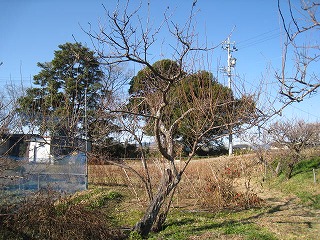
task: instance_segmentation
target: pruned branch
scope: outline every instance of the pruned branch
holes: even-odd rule
[[[278,0],[278,8],[282,23],[284,29],[287,37],[287,41],[284,45],[282,60],[282,68],[280,72],[275,75],[281,84],[281,88],[280,93],[285,96],[288,102],[299,102],[316,92],[320,85],[319,76],[318,78],[319,73],[315,67],[320,57],[320,50],[317,36],[319,31],[320,23],[317,18],[319,13],[318,10],[319,3],[302,1],[301,12],[295,10],[291,0],[288,0],[288,9],[290,18],[286,20],[284,12],[286,10],[284,6],[280,6],[280,0]],[[289,54],[294,54],[295,58],[294,62],[295,70],[290,73],[287,67],[289,60]],[[310,37],[313,32],[315,38],[314,43],[308,43]],[[293,23],[294,28],[291,27]]]

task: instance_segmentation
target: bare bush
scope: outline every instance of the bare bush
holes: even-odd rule
[[[14,208],[16,209],[7,208],[15,211],[7,213],[5,218],[2,222],[0,229],[3,239],[89,239],[125,239],[121,232],[110,225],[106,221],[107,217],[106,213],[93,209],[88,208],[86,204],[63,203],[57,204],[57,199],[60,196],[49,191],[44,193],[40,193],[28,199],[22,204]]]
[[[298,120],[294,121],[288,121],[276,122],[270,126],[269,132],[273,140],[273,145],[278,148],[282,150],[282,156],[277,167],[278,174],[280,170],[280,165],[284,165],[281,167],[286,170],[287,178],[291,178],[293,169],[298,162],[302,159],[302,151],[306,149],[311,147],[318,146],[320,142],[320,127],[319,123],[308,123],[302,120]]]
[[[194,205],[203,210],[215,211],[220,211],[228,209],[231,210],[238,210],[261,206],[263,202],[257,195],[254,188],[250,184],[251,177],[249,172],[246,170],[249,166],[245,166],[244,162],[238,159],[237,158],[236,163],[229,160],[217,159],[215,163],[203,161],[197,162],[193,162],[185,174],[185,177],[180,186],[177,195],[180,202],[184,201]]]

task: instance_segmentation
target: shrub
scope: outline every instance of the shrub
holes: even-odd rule
[[[98,210],[98,209],[87,208],[85,204],[75,204],[66,202],[57,204],[57,198],[61,197],[51,192],[39,193],[31,198],[26,199],[15,212],[9,214],[3,222],[1,229],[3,239],[89,239],[124,239],[124,237],[120,231],[108,224],[106,213]]]
[[[236,190],[232,183],[232,179],[222,176],[218,178],[207,177],[206,182],[206,186],[205,191],[202,192],[202,203],[205,207],[210,209],[214,211],[219,211],[224,209],[239,210],[255,207],[262,206],[263,200],[259,198],[256,194],[248,191],[244,192],[240,192]]]
[[[178,200],[183,198],[194,199],[196,200],[196,204],[200,204],[201,207],[211,211],[221,211],[227,209],[238,210],[261,206],[263,202],[252,190],[250,186],[250,174],[245,170],[247,167],[244,162],[229,162],[226,164],[219,164],[215,163],[214,165],[205,162],[199,163],[194,162],[191,169],[187,172],[178,192],[181,196],[177,196]],[[246,179],[245,188],[241,186],[239,180],[240,179]]]

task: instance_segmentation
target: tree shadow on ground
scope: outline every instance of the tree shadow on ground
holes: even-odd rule
[[[251,224],[250,222],[246,222],[230,220],[225,221],[221,222],[210,222],[204,223],[202,222],[198,227],[197,220],[193,219],[182,219],[184,220],[180,220],[172,221],[168,224],[165,225],[163,230],[167,230],[166,231],[163,235],[164,238],[168,237],[172,237],[177,231],[182,232],[185,236],[200,235],[204,232],[210,231],[217,229],[226,229],[231,227],[237,227],[239,226]],[[179,230],[176,228],[178,226]]]

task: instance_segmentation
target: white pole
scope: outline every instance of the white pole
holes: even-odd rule
[[[85,123],[85,165],[86,163],[85,170],[85,178],[86,178],[85,182],[86,186],[85,187],[87,191],[88,189],[88,156],[87,151],[88,151],[87,130],[87,88],[85,88],[85,118],[84,125]]]
[[[231,80],[232,82],[231,75],[231,58],[230,43],[230,39],[228,36],[227,43],[227,52],[228,56],[227,63],[228,64],[227,67],[228,84],[228,86],[231,91]],[[229,155],[230,157],[233,153],[233,147],[232,130],[230,127],[229,132]]]
[[[225,50],[227,50],[228,57],[227,62],[227,69],[224,71],[227,73],[228,79],[228,87],[231,91],[232,85],[232,69],[235,65],[236,61],[236,59],[232,57],[231,53],[234,51],[237,51],[236,46],[235,48],[234,43],[230,43],[230,39],[228,36],[228,38],[225,42],[223,48]],[[233,153],[233,143],[232,128],[230,124],[229,133],[229,155],[230,157]],[[231,50],[231,45],[233,45],[233,47]]]

